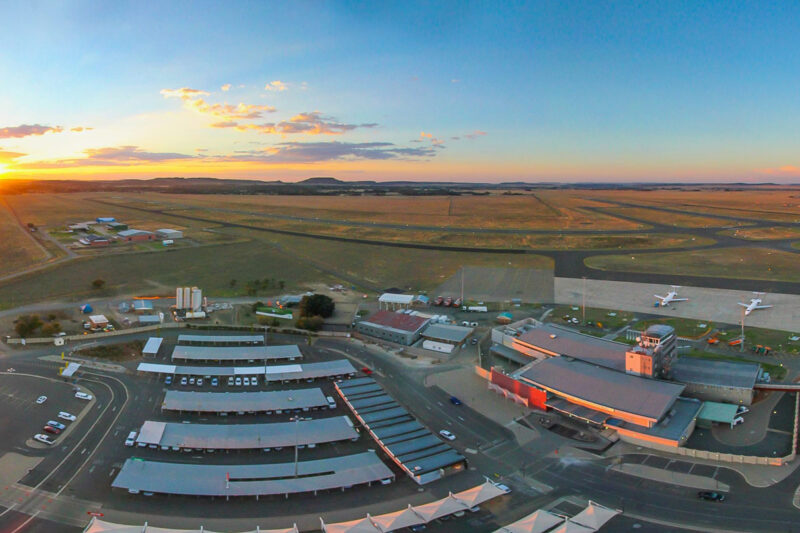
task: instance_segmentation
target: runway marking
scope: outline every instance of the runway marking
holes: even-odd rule
[[[10,507],[6,508],[6,510],[2,512],[0,512],[0,516],[2,516],[8,512],[14,509],[17,505],[16,503],[13,503]]]

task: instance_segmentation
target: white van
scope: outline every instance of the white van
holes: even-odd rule
[[[333,397],[331,396],[326,396],[327,404],[328,402],[328,407],[331,409],[335,409],[336,407],[336,403]]]
[[[92,395],[82,392],[76,392],[75,394],[75,398],[76,398],[89,401],[93,399]]]
[[[135,431],[131,431],[125,441],[125,446],[129,447],[133,447],[135,443],[137,436],[137,432]]]

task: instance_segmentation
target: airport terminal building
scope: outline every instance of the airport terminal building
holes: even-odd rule
[[[598,428],[612,429],[624,440],[643,445],[650,443],[674,447],[683,445],[692,434],[705,401],[724,402],[739,405],[750,405],[759,366],[687,358],[677,359],[677,338],[672,327],[660,324],[650,327],[639,335],[639,343],[635,347],[582,334],[572,329],[528,319],[492,330],[492,353],[522,366],[511,373],[492,368],[489,376],[490,388],[520,403],[546,411],[551,410]]]

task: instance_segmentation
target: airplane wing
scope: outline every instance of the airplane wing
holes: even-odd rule
[[[749,304],[741,303],[743,302],[738,302],[738,306],[739,305],[746,308],[749,307]]]
[[[666,297],[657,295],[653,295],[657,298],[663,301],[664,299],[665,301]]]
[[[773,307],[773,305],[759,305],[761,306],[756,306],[755,309],[764,309]]]
[[[672,301],[674,302],[687,301],[688,301],[688,298],[674,298]]]

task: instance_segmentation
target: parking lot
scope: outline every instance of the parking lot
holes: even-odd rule
[[[45,455],[58,446],[70,432],[71,422],[58,418],[58,412],[64,411],[77,415],[87,406],[87,402],[75,398],[72,385],[67,383],[34,376],[30,376],[13,373],[0,374],[0,399],[5,407],[0,412],[0,449],[4,452],[15,452],[27,455]],[[43,428],[49,420],[57,421],[67,427],[61,435],[48,435],[56,442],[52,447],[31,439],[35,434],[44,433]],[[41,396],[46,396],[47,400],[41,404],[37,404],[36,399]]]

